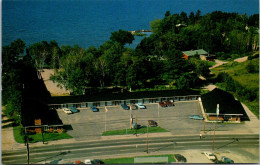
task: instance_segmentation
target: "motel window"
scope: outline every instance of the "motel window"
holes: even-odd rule
[[[49,129],[49,127],[48,126],[44,126],[44,131],[48,131]]]

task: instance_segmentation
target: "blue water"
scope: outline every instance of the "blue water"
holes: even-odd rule
[[[165,13],[168,9],[172,14],[184,11],[188,14],[192,11],[195,13],[198,9],[201,10],[202,14],[218,10],[226,12],[237,12],[237,13],[250,15],[259,13],[259,0],[3,0],[2,5],[2,45],[6,45],[18,38],[20,38],[26,42],[27,46],[36,42],[46,40],[46,41],[55,40],[61,45],[72,45],[77,44],[82,47],[86,48],[90,46],[94,46],[97,47],[109,39],[111,32],[121,29],[126,30],[131,30],[150,29],[149,25],[150,21],[163,18]],[[137,37],[131,47],[135,47],[143,37]]]

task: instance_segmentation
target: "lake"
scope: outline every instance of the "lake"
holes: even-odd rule
[[[77,44],[81,47],[86,48],[93,46],[97,47],[104,43],[104,41],[108,40],[112,32],[121,29],[128,31],[133,30],[139,30],[141,29],[150,30],[149,23],[156,19],[162,19],[168,9],[172,14],[184,11],[188,14],[192,11],[195,13],[199,9],[202,15],[214,11],[218,10],[226,12],[235,12],[250,15],[259,13],[259,0],[3,0],[2,5],[2,45],[7,45],[19,37],[26,42],[27,46],[33,43],[45,40],[45,41],[56,40],[61,45],[73,45]],[[130,47],[135,47],[141,41],[142,37],[135,37],[136,39]]]

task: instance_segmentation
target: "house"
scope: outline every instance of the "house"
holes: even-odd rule
[[[183,51],[183,58],[187,60],[192,57],[196,55],[202,56],[201,55],[207,56],[208,55],[208,51],[207,53],[206,51],[202,49],[199,49],[197,50]]]
[[[214,90],[208,93],[201,95],[202,104],[203,106],[204,112],[209,120],[217,121],[227,121],[240,122],[241,120],[245,120],[249,119],[243,107],[239,101],[235,100],[235,99],[232,94],[217,88],[214,89]],[[216,113],[218,103],[219,105],[219,115],[217,115],[217,111]]]

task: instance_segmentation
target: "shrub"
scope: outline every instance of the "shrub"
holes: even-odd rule
[[[259,70],[258,66],[256,65],[251,61],[247,64],[246,69],[248,73],[257,73]]]

